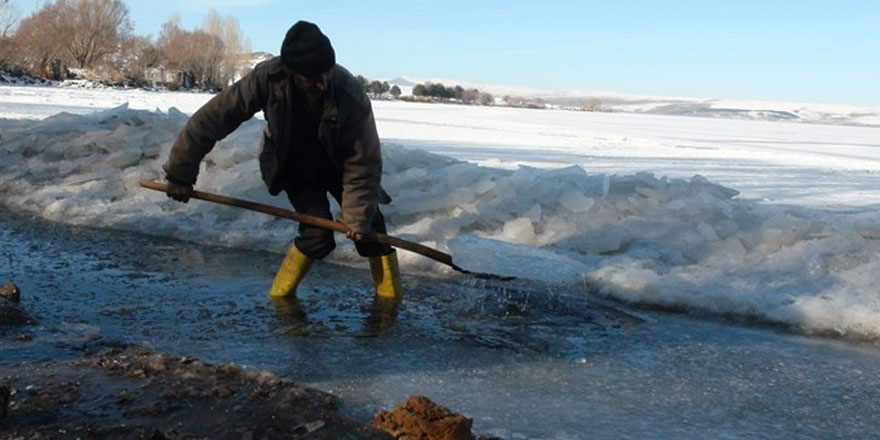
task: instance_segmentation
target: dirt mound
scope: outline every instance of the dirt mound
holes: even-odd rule
[[[374,426],[392,435],[395,439],[402,440],[500,440],[483,437],[477,438],[471,431],[473,420],[465,417],[435,403],[423,396],[411,396],[404,405],[399,406],[390,411],[378,411],[374,417]]]
[[[114,439],[118,438],[181,439],[200,438],[223,439],[303,438],[335,440],[348,439],[389,439],[385,433],[337,414],[335,401],[329,394],[299,386],[290,380],[278,377],[267,371],[245,369],[232,365],[211,365],[192,358],[156,354],[138,346],[64,363],[29,364],[26,369],[9,370],[0,366],[0,376],[8,376],[10,389],[0,397],[11,395],[6,418],[0,420],[0,438],[20,438],[63,439],[75,438]]]

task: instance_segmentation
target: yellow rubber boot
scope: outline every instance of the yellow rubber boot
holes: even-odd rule
[[[270,292],[270,296],[275,297],[287,297],[294,294],[298,285],[306,275],[312,264],[313,260],[297,249],[295,245],[291,245],[290,249],[278,270],[274,279]]]
[[[394,251],[388,255],[369,257],[370,268],[376,291],[376,295],[380,297],[398,299],[402,298],[403,293],[396,251]]]

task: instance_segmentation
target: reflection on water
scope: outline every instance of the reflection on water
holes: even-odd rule
[[[374,296],[370,307],[370,311],[364,322],[364,329],[369,333],[380,335],[390,329],[396,320],[401,300],[400,298],[391,298],[378,296]]]
[[[278,313],[278,323],[285,326],[285,334],[292,336],[307,336],[314,333],[313,329],[321,324],[314,320],[310,321],[308,312],[300,299],[295,296],[269,298]],[[362,336],[380,336],[393,326],[397,317],[399,307],[401,303],[401,299],[373,296],[368,313],[363,317],[361,327],[359,331]]]

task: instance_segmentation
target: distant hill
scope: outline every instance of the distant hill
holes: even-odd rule
[[[590,90],[552,90],[493,84],[483,84],[446,78],[415,78],[407,76],[398,76],[391,79],[373,78],[400,87],[403,96],[411,95],[414,85],[430,82],[452,87],[456,85],[466,88],[474,88],[491,94],[499,99],[508,96],[542,100],[552,109],[590,110],[597,111],[704,117],[734,119],[801,122],[843,125],[880,126],[880,108],[816,103],[799,103],[752,100],[708,99],[684,97],[627,94],[617,92]],[[254,65],[275,56],[266,52],[251,53]]]
[[[845,125],[880,126],[880,108],[816,103],[799,103],[755,100],[707,99],[700,98],[639,95],[605,91],[585,90],[546,90],[523,87],[491,84],[482,84],[445,78],[418,79],[405,76],[399,76],[387,82],[399,85],[405,94],[410,93],[412,86],[429,82],[452,86],[459,85],[465,88],[475,88],[501,98],[509,96],[543,100],[550,108],[565,109],[587,109],[614,112],[638,113],[754,120],[802,122]]]
[[[404,86],[409,87],[415,86],[417,83],[412,81],[407,78],[403,77],[397,77],[389,80],[388,79],[388,83],[392,85]]]

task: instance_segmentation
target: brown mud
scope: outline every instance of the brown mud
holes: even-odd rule
[[[154,353],[141,347],[130,347],[66,362],[52,361],[22,365],[1,365],[0,372],[6,383],[0,386],[0,405],[6,399],[5,416],[0,422],[0,439],[69,439],[73,438],[108,439],[255,439],[288,438],[330,439],[386,439],[391,437],[381,431],[340,415],[336,410],[336,400],[332,395],[304,387],[266,371],[244,369],[233,365],[211,365],[195,359]]]
[[[232,364],[214,365],[192,358],[156,353],[140,346],[128,346],[70,361],[49,361],[0,366],[0,439],[171,439],[247,439],[302,438],[336,440],[358,439],[439,440],[501,440],[496,438],[478,437],[471,432],[472,420],[436,404],[424,396],[414,396],[393,411],[377,411],[372,427],[338,413],[338,399],[331,394],[305,387],[267,371],[247,369]]]

